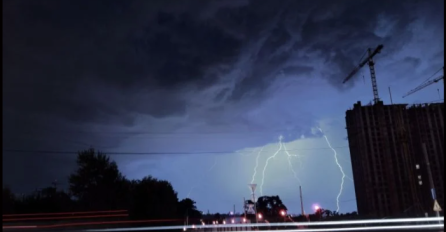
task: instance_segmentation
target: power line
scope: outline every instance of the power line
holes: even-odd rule
[[[356,198],[352,199],[341,201],[339,202],[344,203],[349,202],[356,201]]]
[[[241,153],[234,151],[200,151],[196,152],[101,152],[109,156],[118,155],[185,155],[208,154],[224,154]],[[79,153],[79,151],[66,151],[44,150],[31,150],[11,149],[3,149],[3,152],[24,153],[35,153],[58,154],[68,154],[75,155]],[[327,150],[331,148],[325,147],[324,148],[320,148],[298,149],[289,149],[286,151],[290,151],[323,150]],[[346,148],[349,146],[341,146],[337,147],[332,147],[336,149],[342,148]],[[246,152],[251,152],[255,150],[246,151]]]
[[[81,134],[90,134],[95,135],[100,134],[104,135],[125,136],[153,135],[160,135],[164,136],[168,135],[172,136],[191,135],[200,135],[204,136],[213,135],[232,135],[230,136],[239,135],[262,136],[270,136],[276,133],[285,133],[289,131],[286,129],[265,130],[249,131],[241,131],[237,132],[231,131],[202,131],[198,132],[176,131],[132,131],[123,131],[89,130],[60,130],[48,128],[46,131],[56,133]]]

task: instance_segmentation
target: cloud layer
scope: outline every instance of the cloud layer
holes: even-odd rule
[[[320,134],[311,133],[311,129],[328,118],[342,118],[345,110],[357,100],[371,99],[370,87],[362,83],[369,75],[366,67],[349,83],[342,85],[342,80],[359,62],[367,48],[384,44],[384,50],[377,58],[377,70],[380,86],[393,85],[396,94],[411,89],[403,83],[416,85],[419,77],[429,75],[443,65],[444,45],[444,1],[425,1],[219,1],[194,2],[136,1],[50,1],[9,0],[4,2],[3,39],[3,126],[4,147],[10,149],[37,150],[63,150],[74,151],[92,146],[107,151],[162,151],[175,152],[214,151],[231,152],[248,148],[258,148],[276,140],[281,134],[287,143],[303,138],[321,138]],[[31,177],[36,186],[41,186],[55,178],[62,179],[72,168],[74,156],[26,153],[5,153],[5,183],[28,183],[29,171],[42,174]],[[117,160],[125,167],[142,162],[157,162],[147,157],[118,156]],[[332,131],[338,137],[345,138],[341,122]],[[167,171],[162,174],[166,179],[174,178]],[[140,176],[148,173],[136,174],[129,169],[126,174]]]

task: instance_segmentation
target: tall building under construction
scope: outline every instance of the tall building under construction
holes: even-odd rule
[[[432,214],[433,202],[427,170],[426,160],[423,151],[423,144],[426,145],[436,192],[436,197],[442,207],[444,203],[444,190],[443,186],[444,174],[444,123],[443,119],[444,103],[414,106],[409,107],[405,104],[384,105],[382,101],[372,105],[362,106],[360,102],[356,103],[353,108],[346,112],[346,121],[358,210],[359,215],[377,218],[397,216],[420,216],[426,213]]]

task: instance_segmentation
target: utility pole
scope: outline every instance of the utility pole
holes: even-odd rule
[[[430,165],[427,149],[425,143],[422,144],[422,145],[424,157],[425,158],[427,174],[428,174],[429,183],[431,191],[432,198],[434,202],[434,209],[432,209],[436,212],[436,216],[440,218],[440,214],[441,208],[439,207],[436,195],[433,178]]]
[[[189,224],[188,221],[189,223],[188,218],[189,220],[188,213],[188,209],[186,209],[186,226],[190,225]]]
[[[244,218],[246,218],[246,213],[247,215],[246,208],[246,200],[247,199],[243,198],[243,206]]]
[[[302,216],[305,216],[304,208],[303,203],[302,189],[300,185],[299,187],[300,193],[300,198],[301,208],[301,212]]]
[[[233,208],[233,214],[235,217],[236,213],[236,208],[234,203]]]

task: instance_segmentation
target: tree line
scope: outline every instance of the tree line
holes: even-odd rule
[[[84,151],[79,152],[77,158],[77,169],[68,177],[69,189],[67,190],[57,189],[56,186],[47,187],[33,193],[24,195],[16,195],[8,187],[3,187],[3,214],[47,213],[87,211],[128,210],[129,217],[136,220],[149,219],[162,219],[183,218],[187,215],[191,218],[201,218],[201,213],[196,208],[194,200],[188,198],[179,200],[176,192],[171,184],[167,181],[157,179],[151,176],[144,177],[140,180],[128,180],[119,170],[117,164],[113,161],[105,154],[93,149],[89,149]]]
[[[266,220],[270,222],[295,222],[312,221],[335,220],[339,220],[358,219],[358,215],[357,212],[345,213],[345,214],[334,211],[327,209],[319,208],[314,212],[310,214],[292,217],[288,215],[287,208],[280,198],[281,197],[277,196],[263,196],[259,197],[256,203],[256,209],[257,213],[262,216],[257,220]],[[245,200],[245,213],[249,211],[249,207],[247,206],[255,204],[250,200]],[[254,215],[246,215],[252,221],[256,220]]]
[[[176,192],[171,184],[167,181],[157,179],[149,175],[139,180],[128,180],[119,170],[117,164],[105,154],[93,149],[89,149],[79,152],[76,161],[77,167],[68,178],[69,187],[67,190],[59,189],[55,186],[50,186],[26,195],[16,195],[8,187],[3,187],[3,214],[57,213],[62,212],[98,211],[127,210],[129,219],[132,220],[169,219],[176,224],[181,224],[187,216],[189,223],[198,222],[202,219],[216,220],[226,218],[221,214],[203,215],[196,208],[196,202],[188,198],[179,200]],[[288,211],[279,196],[260,196],[256,205],[257,212],[265,219],[271,221],[294,220],[301,221],[312,220],[310,221],[341,219],[356,217],[356,212],[349,214],[341,215],[329,210],[321,209],[313,214],[292,218],[282,213]],[[255,215],[249,215],[245,214],[248,219],[255,221]],[[249,199],[245,205],[254,204]]]

